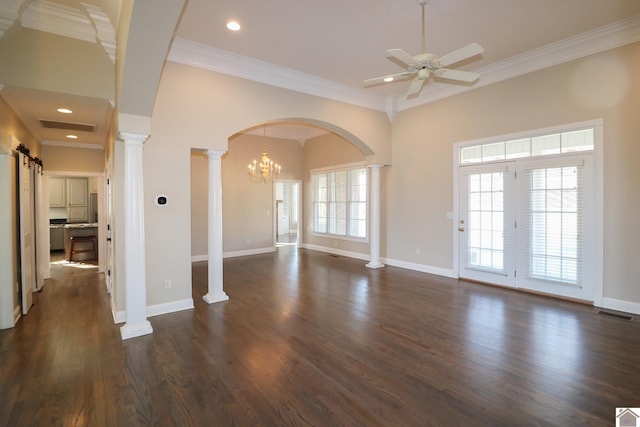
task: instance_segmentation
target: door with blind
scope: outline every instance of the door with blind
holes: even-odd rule
[[[496,164],[460,167],[460,211],[458,227],[460,252],[459,256],[460,276],[468,279],[508,286],[515,286],[513,279],[515,258],[513,250],[514,224],[515,164],[511,162]]]
[[[595,255],[594,251],[595,233],[595,188],[592,155],[583,155],[541,160],[522,161],[518,169],[518,222],[517,273],[516,282],[519,287],[535,291],[593,302],[595,291]]]
[[[593,244],[595,229],[595,206],[592,155],[570,156],[552,158],[532,159],[459,167],[459,204],[460,208],[458,228],[459,242],[459,276],[464,278],[593,302],[595,289]]]

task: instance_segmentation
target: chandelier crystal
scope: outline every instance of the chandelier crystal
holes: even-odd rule
[[[251,181],[256,183],[273,181],[281,173],[281,165],[270,160],[265,149],[261,156],[261,160],[258,164],[257,160],[253,160],[253,163],[248,165],[248,171]]]

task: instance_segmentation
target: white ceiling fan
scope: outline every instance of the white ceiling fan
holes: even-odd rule
[[[410,55],[401,49],[388,49],[386,53],[407,65],[407,71],[390,75],[364,80],[365,87],[408,78],[415,76],[407,93],[408,99],[417,96],[420,92],[424,84],[432,74],[437,77],[452,80],[468,83],[473,83],[481,76],[477,73],[443,68],[479,54],[485,50],[475,42],[441,57],[431,53],[427,53],[425,49],[425,5],[428,0],[418,0],[422,10],[422,53],[415,56]]]

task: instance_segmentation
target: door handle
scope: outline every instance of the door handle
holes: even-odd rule
[[[458,227],[458,231],[463,232],[464,232],[464,227]]]

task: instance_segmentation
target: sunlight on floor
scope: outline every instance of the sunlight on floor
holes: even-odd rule
[[[294,243],[282,242],[276,242],[276,247],[289,246],[294,246],[298,243],[292,242]]]
[[[98,266],[94,264],[77,262],[71,262],[64,260],[61,260],[57,261],[52,261],[51,264],[54,265],[60,265],[60,266],[76,268],[83,269],[97,268]]]

